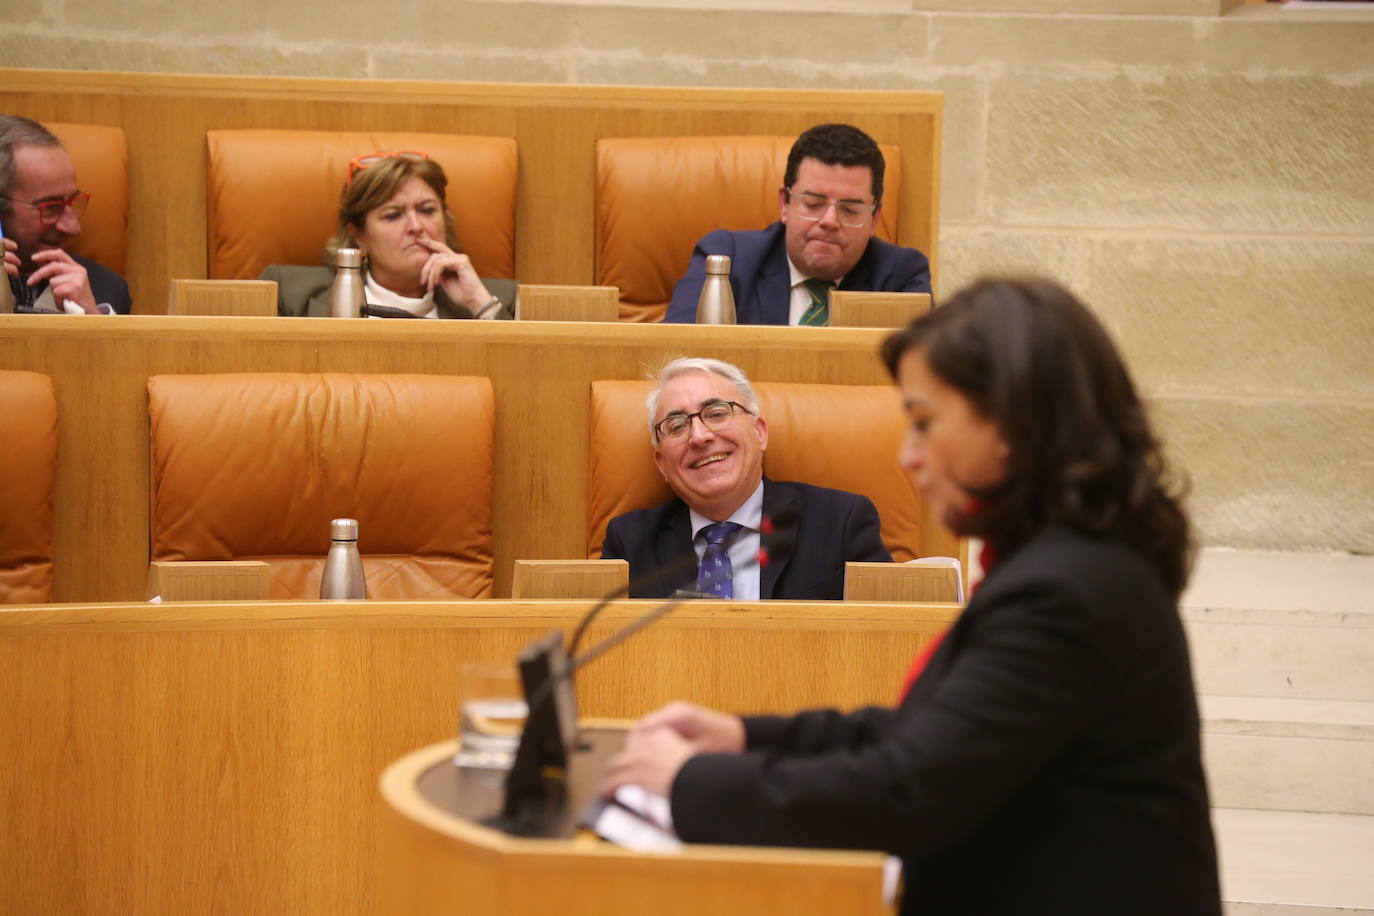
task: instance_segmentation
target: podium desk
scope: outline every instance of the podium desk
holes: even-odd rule
[[[486,600],[449,602],[279,602],[16,606],[0,610],[0,793],[5,829],[0,830],[0,912],[100,914],[146,913],[329,914],[372,913],[386,901],[374,881],[380,831],[376,778],[397,757],[457,733],[457,670],[463,662],[513,659],[520,647],[556,628],[568,633],[587,608],[583,602]],[[676,696],[743,713],[892,702],[911,659],[957,617],[955,605],[691,601],[579,672],[576,687],[583,716],[631,719]],[[587,635],[589,645],[656,606],[651,601],[622,601],[608,606]],[[626,872],[645,875],[646,895],[658,884],[659,859]],[[569,860],[564,856],[539,866],[557,872]],[[597,864],[618,853],[597,850]]]
[[[638,853],[583,835],[565,841],[514,838],[453,812],[452,795],[435,787],[445,781],[457,744],[449,741],[420,749],[394,762],[379,781],[384,807],[378,864],[379,912],[420,916],[447,914],[500,914],[504,916],[678,916],[801,916],[842,913],[851,916],[890,916],[893,910],[882,902],[883,854],[867,852],[691,845],[672,853]]]

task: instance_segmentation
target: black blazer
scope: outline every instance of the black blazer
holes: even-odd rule
[[[906,879],[901,914],[1043,914],[1057,916],[1216,916],[1220,911],[1216,860],[1200,753],[1198,718],[1184,634],[1173,602],[1152,570],[1132,549],[1063,529],[1051,529],[1034,539],[994,568],[897,709],[869,708],[846,716],[830,710],[746,720],[748,752],[741,754],[691,757],[676,778],[670,795],[676,830],[688,841],[872,849],[901,856]]]
[[[696,309],[705,275],[705,257],[722,253],[731,257],[731,283],[739,324],[788,325],[790,309],[791,279],[786,256],[784,223],[776,222],[763,230],[737,231],[717,230],[705,235],[696,245],[687,272],[677,283],[665,319],[669,322],[691,323],[695,321]],[[929,264],[925,255],[918,250],[894,245],[873,237],[857,263],[842,279],[839,288],[845,290],[931,293]]]
[[[765,517],[775,516],[784,506],[795,506],[798,512],[795,542],[790,549],[781,549],[760,572],[760,597],[782,599],[842,599],[845,561],[890,561],[890,555],[879,538],[880,522],[876,508],[868,498],[843,491],[790,482],[775,482],[764,478],[763,511]],[[678,587],[694,588],[697,568],[688,507],[681,499],[675,499],[655,507],[622,514],[609,522],[601,558],[629,560],[632,585],[631,598],[666,598]],[[665,577],[651,574],[670,567],[677,571]],[[650,579],[641,585],[635,580],[648,574]]]

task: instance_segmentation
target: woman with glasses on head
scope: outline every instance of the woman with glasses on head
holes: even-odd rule
[[[983,537],[985,577],[953,628],[914,663],[896,707],[741,718],[679,702],[641,719],[608,769],[603,795],[633,783],[669,798],[675,830],[688,841],[883,850],[903,860],[902,914],[1217,916],[1220,912],[1217,866],[1200,750],[1198,717],[1185,636],[1175,607],[1191,563],[1188,519],[1165,475],[1160,449],[1124,364],[1098,320],[1067,291],[1048,281],[984,280],[886,340],[881,353],[903,399],[910,424],[899,458],[933,512],[957,533]]]
[[[350,162],[349,178],[340,198],[338,227],[326,246],[326,260],[332,265],[339,248],[358,248],[362,253],[366,303],[402,315],[424,318],[511,318],[516,285],[512,280],[479,279],[468,257],[460,252],[452,214],[446,203],[447,178],[441,166],[419,151],[365,155]],[[279,315],[329,317],[335,268],[270,265],[259,277],[279,284]]]

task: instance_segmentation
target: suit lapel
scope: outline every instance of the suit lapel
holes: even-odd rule
[[[764,599],[774,598],[774,590],[781,575],[792,557],[796,541],[796,537],[789,537],[785,546],[770,553],[769,562],[760,568],[760,585],[759,598]],[[796,492],[792,488],[764,479],[763,514],[765,519],[775,517],[782,508],[797,503],[798,499]],[[797,514],[797,525],[801,515]]]
[[[790,317],[790,298],[791,294],[790,273],[787,265],[785,245],[778,244],[773,255],[764,260],[755,292],[759,299],[759,309],[763,324],[787,325]]]
[[[666,568],[671,564],[686,563],[686,558],[694,553],[690,519],[686,505],[678,500],[667,525],[663,526],[658,533],[656,547],[656,558],[657,568]],[[690,568],[683,569],[661,581],[663,588],[663,597],[668,597],[674,589],[685,586],[694,587],[696,576],[694,563]]]

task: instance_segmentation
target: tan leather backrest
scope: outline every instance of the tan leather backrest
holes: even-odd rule
[[[126,264],[129,199],[127,142],[122,128],[85,124],[45,122],[44,126],[58,136],[74,163],[79,189],[92,195],[86,211],[80,218],[82,233],[67,246],[71,252],[90,259],[122,275]]]
[[[256,559],[270,563],[270,595],[274,598],[315,598],[318,592],[332,517],[357,518],[370,597],[412,599],[490,596],[493,571],[491,512],[494,400],[488,378],[412,375],[250,373],[194,376],[152,376],[148,380],[152,476],[152,559],[166,561]]]
[[[459,242],[482,277],[514,278],[514,234],[517,157],[515,141],[510,138],[423,133],[364,131],[344,132],[258,129],[207,131],[209,278],[254,279],[268,264],[320,265],[324,246],[337,224],[340,193],[346,182],[350,159],[375,152],[422,151],[443,166],[448,179],[447,202],[454,215]]]
[[[596,143],[595,284],[619,287],[621,294],[621,321],[661,321],[677,281],[685,272],[696,242],[713,229],[762,229],[779,218],[778,190],[783,180],[787,155],[796,138],[767,136],[730,136],[722,137],[604,138]],[[885,161],[884,200],[877,235],[890,242],[897,237],[901,178],[900,147],[880,144]]]
[[[880,512],[883,542],[898,562],[922,556],[920,496],[896,462],[905,423],[899,400],[892,386],[853,386],[755,382],[761,413],[768,422],[769,439],[764,458],[764,473],[773,480],[790,480],[868,495]],[[655,505],[674,496],[654,465],[644,402],[653,384],[647,381],[602,381],[592,382],[590,422],[588,557],[599,556],[607,522],[623,512]]]
[[[32,372],[0,371],[0,603],[40,603],[50,601],[53,575],[53,492],[57,463],[58,432],[57,407],[52,382],[48,376]]]

